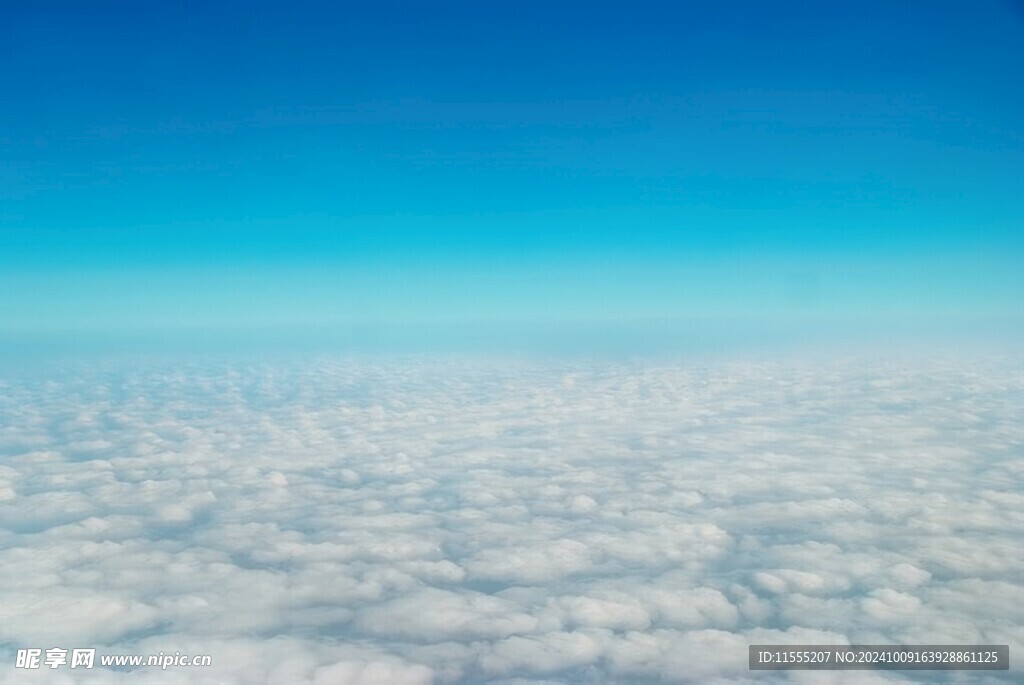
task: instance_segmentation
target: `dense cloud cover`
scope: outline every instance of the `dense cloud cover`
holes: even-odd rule
[[[915,359],[742,360],[699,363],[519,361],[475,359],[322,359],[256,363],[86,362],[6,372],[0,384],[0,682],[357,684],[642,682],[733,683],[1009,682],[1020,678],[1024,648],[1024,419],[1024,362],[1006,355]],[[1010,643],[1013,671],[942,678],[934,673],[750,673],[746,665],[748,643]],[[22,671],[12,668],[17,647],[93,647],[104,653],[210,653],[212,668]]]

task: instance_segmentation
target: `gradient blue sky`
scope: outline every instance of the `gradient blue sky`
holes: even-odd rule
[[[326,326],[707,320],[897,320],[1019,316],[1024,288],[1024,4],[1009,2],[633,2],[325,3],[43,2],[4,4],[0,25],[0,332],[10,338],[59,331],[124,332],[155,329],[238,329]]]

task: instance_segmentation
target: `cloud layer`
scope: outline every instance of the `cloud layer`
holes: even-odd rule
[[[749,643],[1010,643],[1012,672],[971,675],[969,683],[1009,682],[1020,677],[1024,632],[1024,494],[1024,359],[966,355],[919,358],[837,357],[826,360],[742,360],[695,363],[545,362],[474,359],[319,359],[251,363],[137,361],[74,363],[3,375],[0,386],[0,682],[71,682],[69,670],[16,671],[15,649],[96,646],[100,653],[210,653],[213,668],[73,671],[76,682],[332,684],[691,682],[935,682],[935,674],[803,673],[751,674],[745,666]]]

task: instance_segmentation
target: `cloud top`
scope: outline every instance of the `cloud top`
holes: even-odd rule
[[[81,363],[6,375],[0,399],[0,554],[2,682],[59,682],[60,671],[15,671],[14,649],[95,646],[102,653],[211,653],[213,668],[76,671],[75,682],[338,684],[402,683],[755,682],[745,665],[750,643],[1010,643],[1012,659],[1024,649],[1021,459],[1024,365],[1018,357],[976,355],[956,357],[723,360],[712,363],[548,362],[475,359],[314,359],[242,365],[199,362]],[[825,682],[920,682],[911,675],[833,674]],[[1017,660],[1009,674],[981,674],[975,682],[1010,682],[1021,675]],[[782,681],[807,682],[800,674],[782,674]]]

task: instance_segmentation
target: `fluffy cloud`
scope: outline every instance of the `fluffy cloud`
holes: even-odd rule
[[[674,364],[464,359],[318,359],[253,363],[131,361],[72,363],[7,372],[0,384],[0,652],[0,682],[305,684],[663,682],[921,683],[912,673],[751,673],[745,668],[748,643],[1010,643],[1012,672],[979,674],[971,683],[1019,681],[1024,619],[1024,497],[1020,493],[1024,366],[1019,358],[963,354],[959,357],[726,360]],[[16,648],[91,647],[101,654],[209,653],[213,667],[14,670]]]

